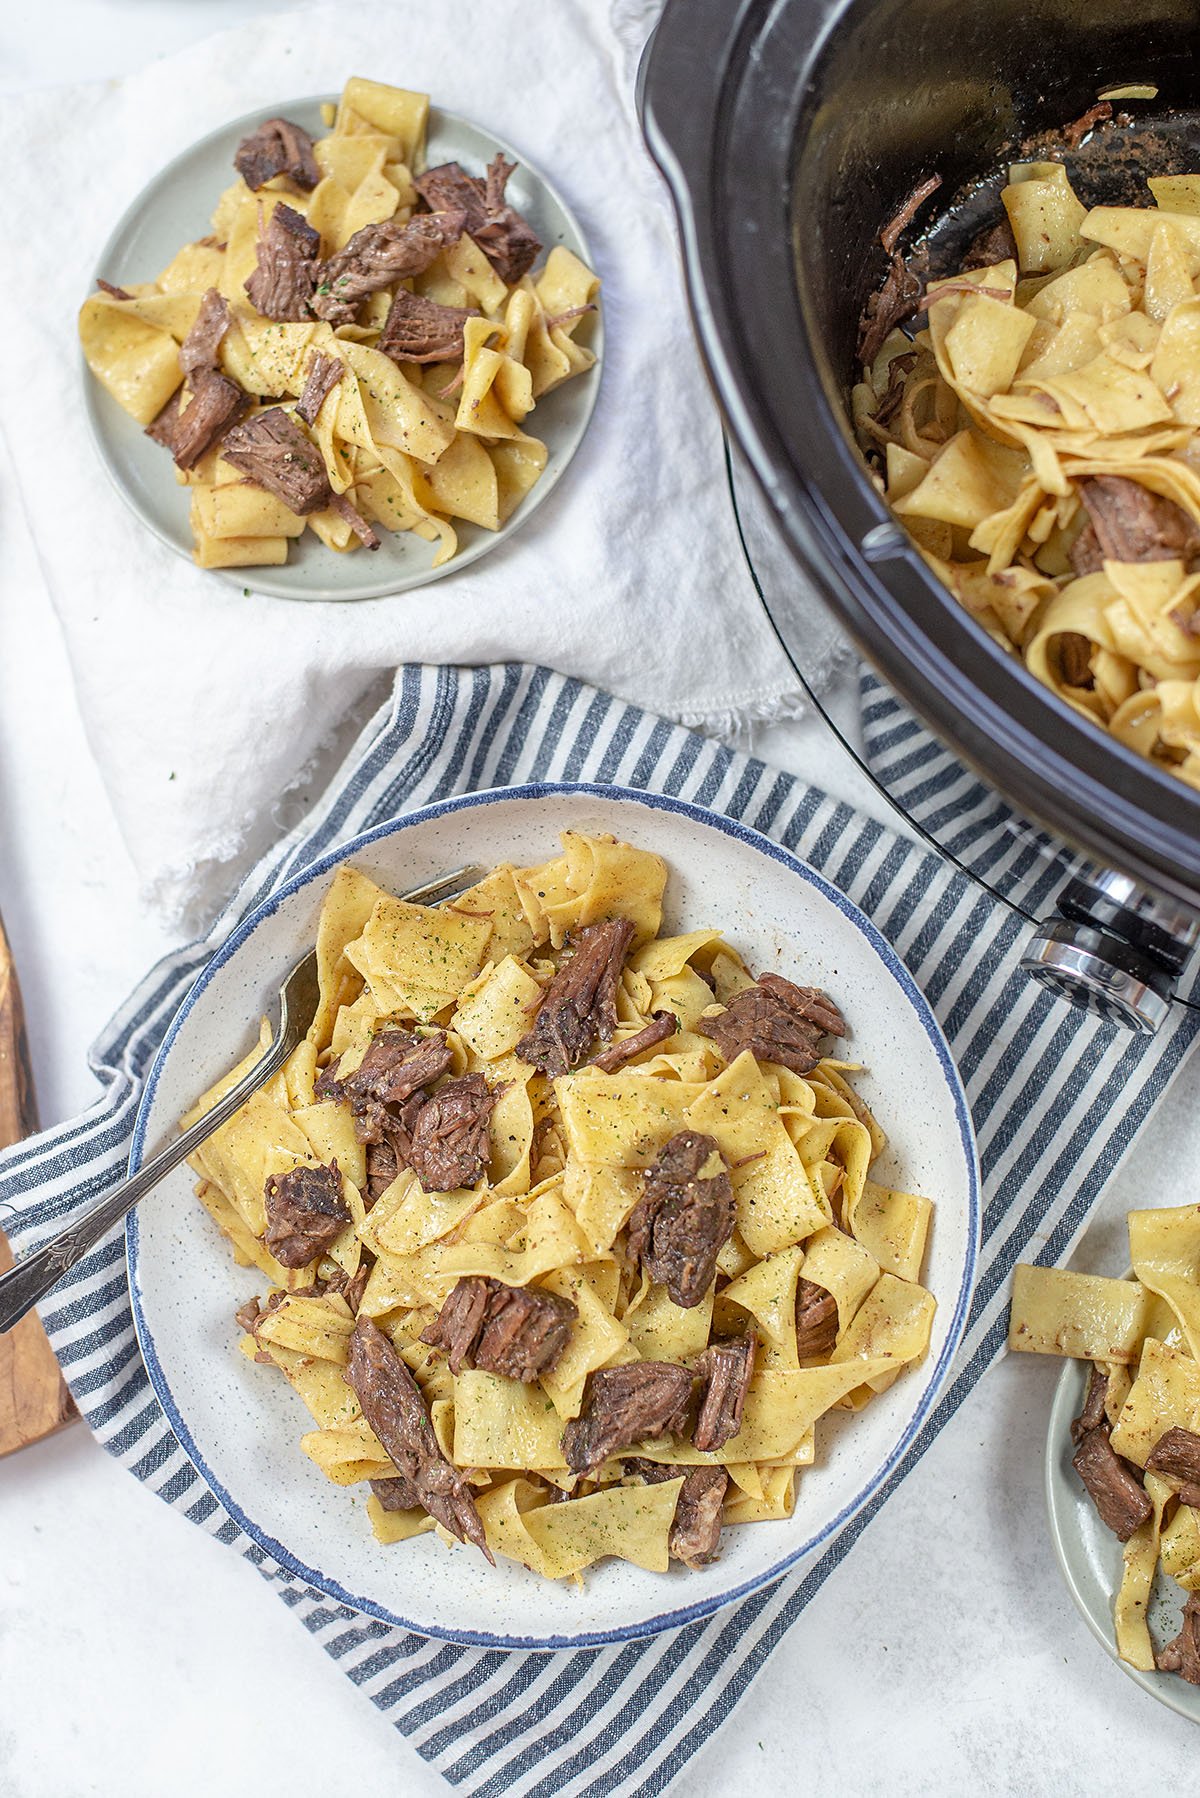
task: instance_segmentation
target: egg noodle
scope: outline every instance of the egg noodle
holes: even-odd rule
[[[320,233],[322,257],[329,258],[366,226],[410,219],[418,201],[412,178],[423,170],[429,97],[360,78],[348,80],[329,132],[312,146],[321,179],[308,194],[280,174],[253,192],[240,176],[218,199],[209,236],[184,246],[155,280],[89,296],[78,319],[83,351],[91,371],[131,417],[146,427],[156,420],[185,381],[178,352],[211,288],[227,299],[232,317],[219,348],[219,369],[264,408],[301,395],[318,356],[335,357],[343,372],[319,408],[310,434],[322,457],[332,492],[390,531],[411,531],[437,545],[435,567],[457,552],[456,519],[497,531],[547,466],[547,446],[523,428],[539,399],[595,362],[592,352],[574,339],[600,288],[598,278],[563,245],[553,247],[541,268],[509,287],[466,233],[403,287],[437,304],[468,309],[460,361],[400,364],[376,347],[396,285],[367,295],[354,323],[274,322],[255,311],[244,286],[256,269],[261,229],[281,201]],[[190,489],[195,558],[203,568],[281,564],[307,525],[331,550],[354,551],[360,541],[342,512],[330,505],[301,517],[222,459],[219,442],[177,479]]]
[[[1014,165],[1002,197],[1017,255],[928,284],[928,324],[914,339],[893,329],[852,395],[856,429],[891,506],[939,577],[997,642],[1018,654],[1036,677],[1085,716],[1193,786],[1200,785],[1200,576],[1191,568],[1200,540],[1200,176],[1170,176],[1148,182],[1157,206],[1084,208],[1059,162]],[[1118,477],[1153,497],[1198,541],[1183,555],[1163,545],[1118,559],[1094,552],[1077,573],[1077,542],[1089,518],[1080,490],[1102,477]]]
[[[321,907],[317,938],[322,1003],[309,1034],[282,1071],[192,1157],[200,1199],[244,1265],[256,1265],[273,1289],[241,1345],[247,1357],[276,1366],[301,1395],[316,1425],[300,1446],[333,1483],[350,1487],[397,1472],[344,1376],[356,1320],[344,1288],[359,1276],[358,1319],[374,1320],[415,1377],[444,1459],[466,1473],[490,1551],[557,1579],[611,1554],[662,1572],[682,1477],[698,1466],[726,1470],[722,1518],[728,1524],[789,1517],[800,1471],[814,1461],[816,1421],[833,1407],[857,1411],[927,1353],[936,1301],[919,1283],[932,1204],[869,1177],[885,1137],[847,1079],[851,1064],[825,1058],[805,1077],[740,1052],[729,1064],[702,1024],[754,981],[717,928],[661,936],[666,866],[658,856],[605,837],[566,832],[560,856],[540,867],[501,866],[451,904],[432,908],[396,900],[351,866],[337,871]],[[370,1203],[366,1154],[348,1105],[317,1097],[319,1071],[333,1064],[344,1081],[386,1025],[428,1036],[444,1030],[452,1079],[476,1072],[499,1094],[488,1125],[485,1177],[468,1189],[427,1193],[408,1166]],[[578,1478],[563,1455],[563,1429],[580,1414],[594,1372],[644,1360],[690,1365],[714,1342],[754,1331],[758,1349],[739,1430],[717,1450],[703,1453],[682,1433],[625,1451],[674,1470],[662,1483],[633,1482],[618,1456]],[[630,1256],[627,1225],[663,1144],[683,1129],[706,1133],[729,1174],[736,1220],[701,1300],[683,1308]],[[633,937],[616,992],[615,1047],[667,1011],[676,1031],[614,1073],[586,1065],[552,1080],[516,1054],[573,933],[607,919],[629,920]],[[474,1368],[451,1373],[444,1353],[420,1340],[457,1282],[474,1275],[559,1296],[576,1307],[568,1343],[550,1374],[530,1384]],[[323,1256],[300,1268],[281,1265],[265,1245],[264,1189],[274,1176],[336,1162],[350,1219]],[[836,1339],[819,1358],[797,1354],[797,1292],[802,1279],[836,1300]],[[371,1496],[367,1514],[380,1541],[397,1542],[435,1527],[423,1509],[386,1510]],[[270,1038],[265,1025],[261,1045],[202,1098],[183,1124],[196,1120],[252,1065]]]
[[[1016,1267],[1008,1345],[1014,1350],[1089,1360],[1107,1380],[1103,1413],[1112,1451],[1135,1468],[1144,1482],[1147,1517],[1125,1542],[1123,1576],[1114,1603],[1115,1640],[1120,1657],[1138,1670],[1153,1671],[1158,1663],[1146,1616],[1159,1567],[1188,1593],[1200,1591],[1200,1511],[1197,1485],[1154,1469],[1155,1450],[1170,1429],[1200,1433],[1200,1205],[1132,1211],[1127,1220],[1133,1278],[1115,1279],[1038,1266]]]

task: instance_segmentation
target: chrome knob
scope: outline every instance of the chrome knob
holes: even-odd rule
[[[1168,1018],[1174,987],[1173,974],[1124,940],[1099,929],[1070,919],[1056,919],[1039,924],[1022,957],[1021,966],[1031,977],[1077,1006],[1129,1030],[1153,1035]]]

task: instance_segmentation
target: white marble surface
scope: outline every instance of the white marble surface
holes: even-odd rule
[[[1062,1587],[1047,1536],[1041,1487],[1043,1426],[1055,1367],[1010,1359],[992,1372],[788,1636],[732,1723],[698,1759],[677,1788],[705,1798],[771,1779],[793,1789],[804,1775],[831,1791],[924,1794],[1116,1795],[1138,1786],[1179,1790],[1184,1757],[1197,1746],[1189,1725],[1136,1690],[1092,1642]],[[0,1465],[0,1798],[162,1798],[262,1789],[318,1790],[352,1778],[358,1789],[420,1797],[447,1791],[311,1642],[249,1566],[201,1534],[126,1476],[77,1427]],[[24,982],[43,1119],[66,1117],[94,1094],[85,1048],[111,1008],[169,939],[139,907],[133,875],[79,729],[65,656],[6,466],[0,472],[0,902]],[[0,86],[107,75],[265,6],[248,0],[62,0],[55,8],[9,10],[0,26]],[[1146,1194],[1193,1199],[1200,1180],[1200,1064],[1193,1058],[1133,1152],[1094,1229],[1099,1248],[1121,1255],[1113,1220]],[[765,731],[754,747],[852,800],[863,796],[857,772],[820,726]]]

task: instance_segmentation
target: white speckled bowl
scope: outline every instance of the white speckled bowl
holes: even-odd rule
[[[664,926],[672,931],[718,925],[757,970],[774,969],[832,992],[851,1024],[851,1047],[870,1067],[859,1086],[891,1137],[882,1175],[936,1200],[925,1279],[939,1300],[930,1355],[859,1415],[841,1413],[818,1426],[818,1464],[802,1474],[791,1520],[728,1529],[719,1562],[701,1571],[657,1575],[614,1561],[590,1571],[583,1587],[547,1582],[506,1561],[491,1570],[475,1550],[448,1551],[432,1536],[387,1548],[374,1541],[360,1494],[331,1486],[297,1446],[311,1422],[297,1394],[237,1353],[234,1308],[262,1286],[256,1270],[237,1269],[181,1168],[128,1219],[127,1246],[134,1315],[151,1381],[183,1446],[225,1506],[264,1549],[316,1587],[362,1611],[431,1635],[483,1645],[544,1649],[610,1642],[679,1626],[759,1587],[827,1543],[884,1482],[928,1416],[963,1331],[975,1273],[980,1216],[977,1159],[965,1096],[939,1027],[908,972],[874,926],[834,888],[782,848],[740,825],[669,798],[612,788],[532,786],[453,799],[382,826],[339,849],[298,876],[233,934],[200,977],[171,1027],[146,1085],[130,1158],[133,1167],[174,1132],[179,1114],[246,1049],[283,974],[310,946],[330,871],[347,859],[395,891],[465,863],[536,862],[555,854],[561,829],[608,831],[663,854],[671,869]]]

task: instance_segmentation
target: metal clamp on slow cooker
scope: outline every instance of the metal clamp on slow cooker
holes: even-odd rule
[[[1058,898],[1056,914],[1039,924],[1022,958],[1022,967],[1035,979],[1078,1006],[1145,1034],[1153,1033],[1166,1021],[1180,975],[1200,936],[1200,915],[1178,902],[1152,893],[1116,871],[1097,871],[1085,878],[1071,879]]]

